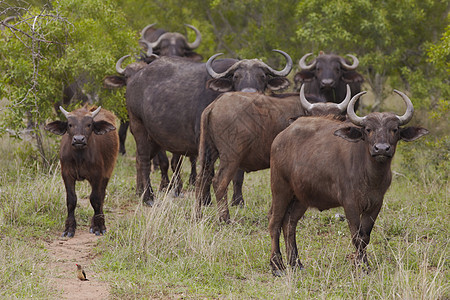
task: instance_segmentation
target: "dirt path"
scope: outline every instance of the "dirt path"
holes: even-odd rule
[[[61,292],[61,299],[93,299],[98,300],[110,298],[109,285],[105,282],[100,280],[100,275],[95,273],[92,269],[91,266],[95,257],[93,250],[99,238],[103,238],[89,233],[89,229],[86,227],[77,227],[76,235],[72,238],[59,238],[47,244],[47,248],[51,261],[49,266],[51,279],[55,290]],[[76,276],[76,264],[81,264],[86,273],[87,277],[90,281],[80,281]]]

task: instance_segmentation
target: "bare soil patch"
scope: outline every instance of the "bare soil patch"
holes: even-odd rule
[[[47,243],[47,249],[50,257],[49,274],[54,289],[60,293],[60,299],[93,299],[97,300],[110,298],[110,292],[109,285],[100,279],[100,274],[95,273],[92,267],[95,256],[93,249],[96,246],[98,239],[103,237],[89,233],[89,228],[86,226],[79,226],[73,238],[61,237]],[[81,264],[86,273],[86,276],[89,281],[81,281],[76,277],[77,264]]]

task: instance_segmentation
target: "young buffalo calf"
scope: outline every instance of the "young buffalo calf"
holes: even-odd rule
[[[112,113],[99,107],[93,111],[86,108],[81,108],[69,113],[61,107],[60,108],[68,121],[56,121],[46,125],[45,129],[51,132],[59,135],[63,135],[60,147],[60,155],[61,171],[66,190],[66,196],[68,215],[66,222],[65,229],[62,236],[73,237],[75,233],[76,223],[74,212],[76,207],[77,199],[75,191],[75,185],[76,181],[88,180],[92,188],[90,199],[91,204],[94,210],[94,215],[91,221],[90,232],[99,235],[105,233],[106,229],[104,221],[103,206],[107,184],[115,165],[119,147],[119,138],[114,126],[115,122],[115,118]]]
[[[427,129],[416,127],[399,127],[410,122],[413,115],[413,105],[404,93],[394,91],[402,97],[407,106],[407,111],[402,117],[391,113],[373,113],[361,118],[354,113],[354,104],[364,92],[354,95],[347,108],[348,119],[353,123],[343,122],[324,117],[310,117],[300,118],[275,138],[271,148],[271,178],[272,202],[269,229],[271,237],[271,255],[270,262],[273,274],[278,277],[283,274],[285,268],[282,259],[279,244],[281,229],[283,230],[289,264],[293,267],[303,268],[299,260],[296,242],[296,227],[299,220],[310,206],[322,210],[343,206],[350,229],[353,243],[356,248],[356,263],[367,262],[365,249],[369,242],[372,228],[382,205],[384,195],[391,183],[391,173],[390,166],[398,140],[412,141],[428,133]]]

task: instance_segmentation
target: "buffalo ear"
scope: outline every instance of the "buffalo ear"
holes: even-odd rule
[[[334,134],[335,135],[344,139],[351,142],[357,142],[364,139],[364,136],[361,128],[359,127],[355,127],[351,126],[349,127],[345,127],[335,131]]]
[[[110,123],[106,121],[102,120],[100,121],[93,122],[93,132],[98,135],[101,135],[114,130],[117,128]]]
[[[55,121],[45,125],[44,129],[58,135],[63,135],[66,133],[68,124],[67,122],[59,121]]]
[[[362,83],[364,80],[362,76],[362,75],[355,71],[345,71],[342,76],[343,81],[346,83]]]
[[[230,79],[222,78],[218,78],[220,79],[211,79],[207,81],[206,86],[208,88],[218,92],[227,92],[231,91],[233,87],[232,83]]]
[[[419,127],[406,127],[400,129],[400,138],[405,141],[410,142],[408,141],[413,141],[429,133],[429,132],[427,129]]]
[[[313,80],[315,76],[316,75],[312,72],[303,70],[301,71],[296,73],[294,77],[294,82],[298,84],[299,83],[309,82]]]
[[[275,77],[268,80],[268,88],[273,91],[275,91],[287,88],[288,86],[289,88],[290,83],[288,79],[284,77]]]
[[[104,88],[110,89],[114,89],[126,86],[126,79],[124,76],[120,76],[112,75],[113,76],[108,76],[103,79],[103,84]]]

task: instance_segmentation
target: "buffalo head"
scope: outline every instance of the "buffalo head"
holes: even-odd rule
[[[95,116],[101,111],[101,106],[92,112],[86,109],[78,110],[72,112],[68,112],[60,106],[61,111],[67,119],[67,122],[61,121],[55,121],[50,123],[45,126],[45,129],[55,134],[60,135],[68,134],[71,139],[71,144],[73,148],[78,150],[87,148],[89,138],[93,132],[94,134],[101,135],[113,130],[115,130],[115,125],[103,120],[99,121],[94,121]]]
[[[288,54],[280,50],[272,50],[283,55],[287,62],[283,70],[279,71],[273,69],[263,62],[257,59],[247,59],[239,61],[234,64],[225,71],[221,73],[216,73],[213,69],[211,65],[214,60],[217,56],[222,55],[222,53],[213,55],[206,63],[206,68],[209,75],[213,78],[207,82],[207,87],[218,92],[238,91],[249,92],[264,92],[267,88],[274,91],[287,88],[290,84],[287,78],[285,78],[289,73],[293,65],[292,60]]]
[[[348,118],[355,126],[350,126],[338,130],[333,134],[351,142],[355,142],[364,141],[368,147],[368,151],[373,159],[378,162],[384,162],[390,160],[393,156],[395,152],[398,140],[412,141],[430,132],[428,130],[420,127],[399,127],[408,123],[412,118],[414,110],[411,100],[402,92],[394,90],[397,94],[401,96],[407,106],[405,114],[401,116],[389,112],[379,113],[377,112],[371,113],[364,117],[357,116],[354,110],[354,105],[361,95],[367,92],[360,92],[352,98],[347,108],[347,114]]]
[[[196,34],[196,40],[190,44],[185,36],[177,32],[167,32],[161,29],[155,29],[154,24],[150,24],[141,31],[141,39],[145,41],[149,42],[151,48],[153,48],[154,53],[160,56],[174,56],[185,57],[195,61],[202,61],[202,56],[192,51],[199,46],[201,41],[201,35],[198,29],[191,25],[185,24],[185,26],[193,30]]]
[[[124,68],[122,68],[122,62],[131,55],[126,55],[122,57],[117,61],[115,66],[116,70],[119,75],[115,75],[107,76],[103,79],[105,89],[106,88],[112,89],[119,88],[125,86],[128,79],[135,74],[140,70],[148,65],[148,61],[152,61],[159,57],[154,54],[148,42],[140,40],[140,42],[144,43],[147,47],[147,51],[144,56],[144,57],[128,65]]]
[[[344,97],[347,83],[351,86],[352,96],[361,91],[361,85],[363,81],[363,77],[355,70],[359,65],[359,61],[354,55],[347,54],[354,62],[350,64],[347,60],[340,56],[332,54],[323,54],[322,52],[307,65],[306,61],[313,53],[308,53],[301,58],[299,62],[300,71],[294,77],[295,86],[306,84],[305,93],[317,95],[329,102],[338,102]]]
[[[304,111],[306,115],[320,116],[321,115],[332,115],[341,117],[341,120],[345,118],[347,107],[351,98],[351,92],[349,84],[346,87],[346,96],[341,103],[326,102],[322,102],[310,103],[305,96],[304,90],[306,86],[302,85],[300,91],[300,102]]]

